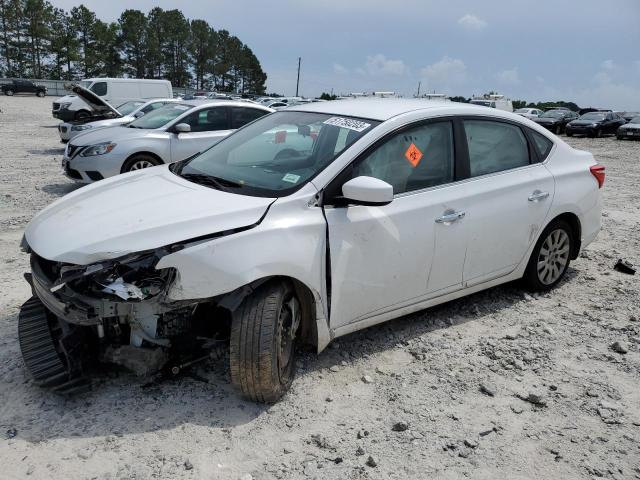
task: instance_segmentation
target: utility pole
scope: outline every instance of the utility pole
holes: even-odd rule
[[[301,61],[301,57],[299,57],[298,60],[298,69],[297,74],[296,93],[296,97],[298,96],[299,90],[300,72]]]
[[[418,84],[417,95],[415,96],[419,97],[420,96],[421,82],[420,80]]]

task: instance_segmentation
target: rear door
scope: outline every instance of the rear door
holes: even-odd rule
[[[256,108],[248,107],[230,107],[231,119],[231,129],[237,129],[269,113],[268,111]]]
[[[554,195],[555,181],[541,160],[541,156],[527,135],[539,135],[541,142],[552,142],[536,132],[529,134],[518,124],[495,119],[479,118],[468,118],[463,121],[469,161],[469,179],[459,187],[458,201],[464,214],[465,226],[468,230],[466,254],[463,273],[464,286],[470,286],[509,274],[516,268],[543,227]]]
[[[464,257],[464,224],[453,221],[445,223],[437,222],[455,202],[450,187],[455,178],[453,121],[438,121],[410,127],[390,135],[347,168],[328,188],[329,196],[338,195],[345,181],[360,176],[368,176],[381,179],[394,187],[394,199],[389,205],[375,207],[362,205],[340,206],[324,205],[328,225],[331,277],[331,328],[337,328],[423,299],[429,292],[447,287],[457,289],[461,286]]]
[[[229,107],[223,106],[216,106],[201,109],[188,115],[176,123],[185,123],[191,126],[191,131],[187,133],[174,133],[171,137],[171,162],[182,160],[207,149],[232,132],[230,128],[230,116]]]

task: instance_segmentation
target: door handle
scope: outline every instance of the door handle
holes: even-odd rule
[[[435,223],[449,224],[461,219],[465,216],[465,211],[452,212],[454,211],[446,211],[445,214],[435,219]]]
[[[538,202],[545,199],[550,196],[548,192],[543,192],[539,190],[535,190],[528,198],[528,201],[533,202]]]

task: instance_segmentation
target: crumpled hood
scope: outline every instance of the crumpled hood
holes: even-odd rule
[[[40,256],[53,261],[84,265],[141,251],[152,249],[201,236],[248,226],[259,222],[274,199],[233,194],[192,183],[171,173],[166,165],[121,175],[80,188],[55,202],[36,215],[26,228],[25,237],[30,248]]]

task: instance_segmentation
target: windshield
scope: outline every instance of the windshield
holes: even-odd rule
[[[235,193],[267,197],[280,197],[288,195],[301,187],[330,164],[339,154],[381,122],[371,120],[307,112],[281,111],[262,117],[231,135],[193,159],[178,163],[173,169],[174,173],[195,182]]]
[[[175,103],[171,103],[148,113],[130,123],[128,127],[132,128],[149,129],[154,129],[162,127],[174,120],[181,115],[195,106],[191,105]]]
[[[579,120],[602,120],[606,117],[604,113],[590,112],[592,113],[587,113],[581,116]]]
[[[564,116],[565,112],[559,111],[547,111],[540,115],[540,118],[560,118]]]
[[[628,122],[631,123],[636,124],[640,124],[640,116],[635,116]]]
[[[144,104],[146,102],[138,101],[129,101],[122,104],[116,108],[122,115],[127,115],[135,110]]]

